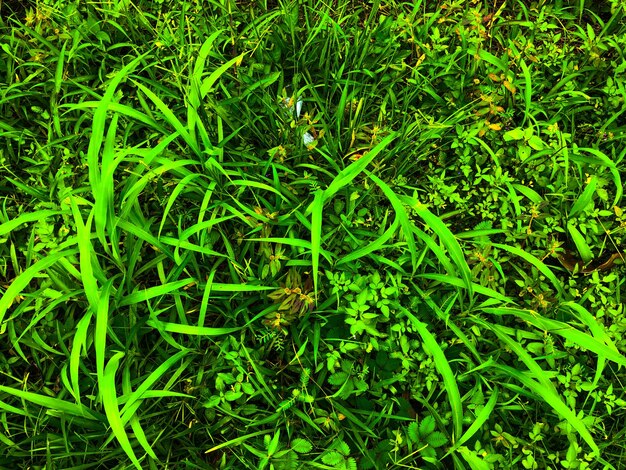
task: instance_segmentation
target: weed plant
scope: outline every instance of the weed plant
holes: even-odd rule
[[[626,176],[626,5],[625,1],[419,0],[411,2],[223,1],[38,0],[27,6],[3,0],[0,25],[0,468],[65,469],[111,468],[354,469],[618,469],[626,467],[624,259],[623,180]]]

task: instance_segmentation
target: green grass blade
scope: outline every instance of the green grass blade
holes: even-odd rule
[[[576,227],[570,222],[567,223],[567,228],[573,242],[576,247],[582,261],[586,264],[593,260],[594,256],[591,250],[584,237]]]
[[[229,68],[236,64],[240,64],[246,54],[244,52],[238,56],[228,61],[219,67],[208,76],[202,83],[200,90],[200,96],[203,100],[211,90],[217,81]]]
[[[218,450],[227,447],[239,446],[244,442],[249,439],[266,434],[270,434],[274,431],[271,429],[268,429],[259,431],[240,436],[217,445],[204,452],[207,454]]]
[[[107,89],[103,97],[98,103],[93,119],[92,131],[87,152],[87,159],[89,171],[89,179],[93,191],[95,195],[100,188],[99,155],[100,150],[104,137],[104,132],[108,108],[110,103],[113,102],[116,92],[117,87],[121,82],[139,63],[149,53],[145,53],[137,57],[116,73],[108,84]]]
[[[225,328],[213,327],[202,327],[194,325],[186,325],[168,322],[162,322],[154,318],[147,321],[147,324],[160,331],[164,331],[170,333],[176,333],[194,336],[209,336],[209,337],[225,335],[240,331],[242,327]]]
[[[609,169],[613,178],[616,194],[613,202],[613,206],[619,206],[623,193],[623,187],[621,180],[620,172],[614,162],[604,153],[598,149],[578,147],[576,152],[584,152],[593,155],[593,157],[589,157],[577,154],[571,156],[571,161],[581,162],[603,166]]]
[[[98,284],[94,274],[94,267],[100,271],[102,270],[97,264],[97,259],[93,256],[95,252],[91,240],[91,223],[94,212],[90,212],[86,224],[84,224],[75,198],[70,198],[71,207],[77,232],[77,240],[80,253],[80,267],[81,279],[85,290],[85,294],[93,311],[97,310],[99,302]]]
[[[119,306],[121,307],[135,304],[176,291],[190,284],[195,283],[194,278],[186,278],[174,282],[168,283],[158,286],[151,287],[143,290],[134,292],[123,297],[120,302]]]
[[[466,431],[447,452],[447,455],[453,452],[470,439],[478,432],[480,431],[483,426],[491,417],[497,403],[498,396],[499,396],[497,387],[492,392],[492,393],[488,401],[480,411],[471,425]]]
[[[107,419],[111,428],[113,434],[128,457],[134,466],[139,470],[143,468],[136,456],[125,429],[121,418],[116,390],[116,373],[119,367],[120,361],[124,356],[124,352],[118,352],[109,360],[104,371],[104,380],[102,389],[100,391]]]
[[[13,231],[23,224],[31,222],[35,222],[56,215],[65,214],[69,211],[47,210],[38,210],[36,211],[28,212],[21,215],[0,225],[0,237]]]
[[[454,430],[452,440],[453,443],[462,436],[463,426],[463,410],[461,398],[456,379],[448,361],[436,338],[430,332],[425,324],[417,319],[413,314],[402,307],[402,312],[409,318],[411,322],[424,342],[425,348],[432,354],[436,368],[443,380],[444,385],[450,405]]]
[[[588,334],[574,328],[566,323],[542,317],[531,311],[519,309],[501,307],[499,308],[486,308],[482,310],[488,313],[499,315],[512,315],[529,323],[535,326],[541,331],[549,332],[560,336],[577,345],[582,348],[604,357],[622,366],[626,366],[626,357],[613,347],[608,346],[596,338]]]
[[[294,238],[270,237],[265,238],[257,238],[245,239],[246,241],[255,242],[261,242],[274,243],[286,245],[291,246],[298,248],[303,248],[307,250],[312,250],[312,242],[305,240]],[[333,253],[319,248],[319,255],[323,256],[329,263],[332,263],[335,257]]]
[[[336,266],[354,261],[355,260],[363,257],[379,249],[392,237],[393,237],[397,230],[399,225],[397,218],[393,223],[380,237],[373,241],[368,243],[363,247],[352,252],[337,261]]]
[[[447,250],[452,260],[458,269],[464,284],[471,298],[473,298],[472,275],[462,250],[458,242],[452,233],[441,219],[429,211],[425,205],[417,202],[412,206],[417,214],[433,231],[439,238],[441,242]],[[453,275],[457,273],[449,273]]]
[[[127,413],[130,408],[144,396],[150,389],[163,375],[167,370],[185,357],[189,352],[189,350],[184,350],[178,352],[166,360],[155,369],[141,384],[135,391],[131,393],[120,412],[122,424],[126,424],[130,419],[132,415],[131,413]]]
[[[133,81],[138,87],[154,104],[162,114],[168,124],[172,126],[189,146],[196,156],[202,157],[202,153],[195,138],[189,133],[189,131],[166,104],[152,91],[137,81]]]
[[[517,256],[518,256],[537,268],[553,285],[556,289],[561,297],[565,298],[566,296],[563,286],[559,280],[549,268],[540,260],[534,256],[519,248],[507,245],[497,243],[493,243],[492,246],[509,252]]]
[[[600,451],[591,434],[584,423],[561,399],[558,393],[542,384],[537,382],[525,374],[509,366],[498,364],[493,364],[492,367],[498,369],[504,374],[520,382],[529,390],[537,396],[544,400],[555,412],[572,426],[589,446],[596,455],[600,455]]]
[[[552,374],[542,369],[540,365],[535,360],[519,342],[510,337],[500,325],[493,324],[473,316],[474,322],[484,328],[490,330],[495,333],[497,337],[511,349],[527,367],[534,378],[538,380],[543,386],[554,394],[558,393],[556,388],[550,378]],[[483,309],[488,313],[500,315],[508,309],[503,308]]]
[[[372,160],[381,152],[397,137],[397,133],[391,133],[382,140],[361,158],[352,163],[338,174],[333,180],[323,194],[323,202],[325,203],[335,195],[341,189],[348,186],[356,177],[362,173]]]
[[[112,253],[116,260],[120,259],[117,240],[115,236],[116,227],[113,222],[114,218],[113,213],[114,209],[115,189],[114,175],[117,164],[115,161],[115,144],[118,119],[117,113],[111,120],[107,133],[101,160],[100,184],[98,190],[94,192],[94,207],[93,214],[97,237],[107,253]],[[107,231],[111,239],[111,247],[106,239]]]
[[[95,421],[103,421],[105,417],[91,410],[87,407],[79,403],[75,404],[68,402],[64,400],[26,391],[11,388],[6,386],[0,385],[0,391],[17,397],[50,410],[68,415]]]
[[[574,204],[572,206],[569,213],[569,218],[571,219],[576,215],[584,210],[592,201],[597,187],[598,177],[594,175],[587,184],[585,188]]]
[[[16,277],[6,290],[0,299],[0,332],[4,317],[16,298],[20,295],[23,290],[34,278],[64,257],[71,257],[77,253],[79,249],[73,249],[52,254],[47,256],[34,264],[25,270]]]
[[[70,378],[72,386],[71,392],[77,403],[80,403],[81,399],[79,380],[79,367],[81,359],[81,351],[86,348],[87,340],[87,333],[90,326],[93,315],[92,311],[88,310],[85,314],[79,321],[76,327],[76,332],[72,341],[72,345],[69,368],[70,370]]]
[[[404,205],[398,197],[386,183],[371,173],[367,171],[366,172],[371,180],[372,179],[381,189],[391,203],[401,227],[411,258],[412,273],[415,274],[417,267],[417,249],[414,236],[413,225],[409,218],[409,216]]]
[[[524,118],[521,125],[523,127],[530,117],[530,112],[532,100],[532,80],[530,70],[523,59],[521,59],[520,64],[524,78]]]
[[[113,279],[108,279],[102,287],[98,307],[96,313],[96,322],[94,336],[94,343],[96,366],[96,375],[99,393],[104,389],[105,385],[104,369],[105,363],[107,343],[107,334],[109,318],[110,295]]]
[[[324,201],[324,191],[318,190],[315,194],[313,203],[311,205],[311,246],[312,268],[312,273],[314,284],[314,289],[315,297],[317,300],[318,291],[319,261],[322,239],[322,225]]]

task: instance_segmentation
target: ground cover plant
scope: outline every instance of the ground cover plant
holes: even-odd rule
[[[206,1],[103,1],[38,0],[28,3],[3,1],[0,11],[0,468],[229,468],[620,469],[626,464],[625,408],[626,316],[623,304],[626,153],[626,2],[447,0],[436,2]]]

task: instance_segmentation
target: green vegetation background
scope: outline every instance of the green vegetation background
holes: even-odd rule
[[[42,0],[29,4],[4,0],[0,5],[0,468],[44,469],[131,468],[228,468],[621,469],[626,465],[625,353],[623,180],[626,175],[626,3],[622,1],[509,1],[495,0],[387,2],[113,0],[102,2]]]

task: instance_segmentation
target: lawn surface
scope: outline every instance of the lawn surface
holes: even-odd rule
[[[0,5],[0,469],[300,469],[626,469],[626,338],[623,183],[626,178],[626,3],[622,0],[599,1],[457,0],[395,2],[111,0],[103,2],[4,0]]]

